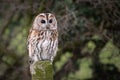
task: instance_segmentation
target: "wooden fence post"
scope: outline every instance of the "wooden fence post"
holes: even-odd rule
[[[35,74],[32,74],[32,80],[53,80],[53,69],[52,64],[48,61],[39,61],[35,63],[34,68]]]

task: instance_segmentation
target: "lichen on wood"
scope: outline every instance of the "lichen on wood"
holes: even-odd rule
[[[53,69],[52,64],[48,61],[39,61],[34,64],[34,69],[35,73],[33,74],[32,75],[32,80],[53,80]]]

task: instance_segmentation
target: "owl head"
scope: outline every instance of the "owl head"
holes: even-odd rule
[[[42,30],[52,30],[57,29],[57,21],[54,15],[50,13],[41,13],[36,17],[35,18],[33,24],[33,29]]]

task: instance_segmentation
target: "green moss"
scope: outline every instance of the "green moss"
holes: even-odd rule
[[[52,64],[48,61],[40,61],[36,63],[35,66],[35,74],[32,75],[32,80],[53,80],[53,71]]]

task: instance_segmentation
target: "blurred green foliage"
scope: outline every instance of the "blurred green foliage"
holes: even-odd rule
[[[28,54],[26,46],[27,37],[29,30],[32,25],[32,21],[33,21],[35,16],[42,12],[50,12],[56,15],[58,23],[59,39],[59,49],[56,57],[54,61],[54,80],[120,80],[120,40],[120,1],[118,0],[34,0],[36,1],[30,0],[13,0],[11,1],[7,0],[3,0],[1,1],[0,2],[0,80],[30,80],[29,67],[27,60],[28,62]]]

